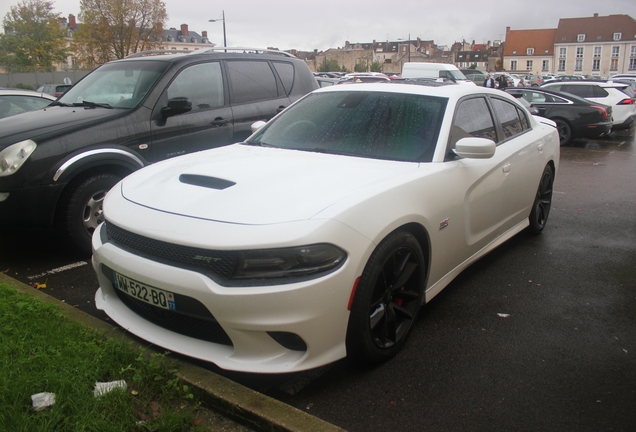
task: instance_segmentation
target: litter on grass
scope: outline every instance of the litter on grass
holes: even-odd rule
[[[94,396],[97,397],[101,396],[115,389],[127,390],[127,383],[123,380],[117,380],[119,381],[105,382],[96,382],[94,392]]]
[[[53,405],[55,402],[55,393],[43,392],[42,393],[38,393],[31,396],[33,408],[37,411],[40,411],[48,407]]]

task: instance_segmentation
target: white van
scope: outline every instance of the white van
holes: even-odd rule
[[[402,78],[447,78],[460,83],[465,83],[474,84],[472,81],[468,80],[464,74],[455,66],[450,64],[440,63],[416,62],[411,62],[403,64],[402,74]]]

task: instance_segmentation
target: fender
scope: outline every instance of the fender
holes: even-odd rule
[[[106,164],[119,166],[132,172],[147,165],[147,162],[140,156],[124,148],[99,148],[85,151],[72,155],[56,165],[57,168],[52,178],[54,182],[64,182],[73,177],[76,172],[95,166],[105,165]]]

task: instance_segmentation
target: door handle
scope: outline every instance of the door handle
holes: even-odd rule
[[[511,164],[505,164],[507,165],[503,165],[502,169],[504,173],[508,173],[510,170]]]
[[[544,144],[542,143],[538,144],[538,148],[537,146],[539,152],[542,152],[544,148]]]
[[[286,107],[281,105],[281,107],[280,105],[276,111],[278,113],[282,112]]]
[[[210,124],[210,125],[219,127],[228,124],[230,121],[228,119],[224,119],[220,117],[216,117]]]

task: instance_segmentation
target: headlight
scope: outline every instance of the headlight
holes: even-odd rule
[[[328,244],[316,244],[289,248],[244,251],[240,253],[238,265],[232,278],[237,279],[266,278],[300,277],[311,275],[316,276],[336,269],[346,260],[346,253],[338,247]]]
[[[35,150],[37,146],[35,142],[29,139],[12,145],[6,148],[0,152],[0,177],[8,176],[11,175],[20,169],[20,168]]]

